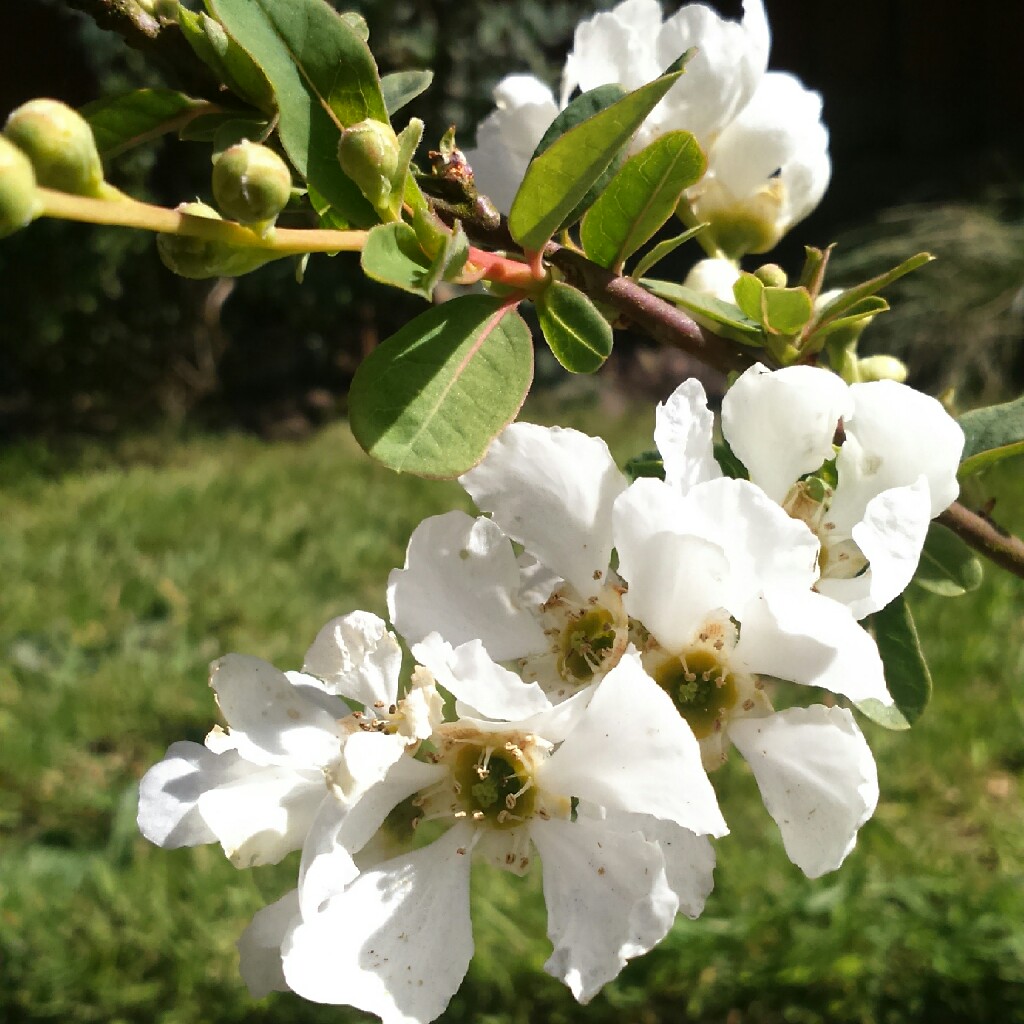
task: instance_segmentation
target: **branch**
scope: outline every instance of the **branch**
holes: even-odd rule
[[[970,547],[1002,568],[1019,577],[1024,579],[1024,541],[1005,530],[985,515],[973,512],[958,502],[954,502],[949,508],[937,517],[937,521],[955,533]]]

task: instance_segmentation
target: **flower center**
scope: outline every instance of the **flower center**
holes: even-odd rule
[[[561,650],[558,666],[560,676],[588,683],[607,657],[614,651],[617,641],[616,623],[613,615],[608,609],[599,606],[570,621],[563,630],[561,640]]]
[[[655,680],[669,695],[678,711],[687,721],[697,739],[702,740],[720,727],[719,722],[737,703],[738,695],[735,681],[723,662],[711,651],[699,648],[665,660],[654,668],[652,675]]]

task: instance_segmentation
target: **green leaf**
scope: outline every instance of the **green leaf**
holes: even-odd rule
[[[572,286],[561,282],[552,282],[535,300],[540,327],[552,352],[563,367],[572,373],[591,373],[600,368],[612,350],[613,334],[611,327],[585,294]]]
[[[429,309],[376,348],[357,370],[349,395],[350,424],[357,441],[374,458],[393,469],[430,477],[453,478],[480,462],[491,440],[518,414],[533,375],[533,350],[529,329],[514,308],[491,296],[467,295]]]
[[[649,450],[627,460],[624,467],[624,473],[631,483],[640,478],[646,478],[665,479],[665,469],[662,455],[656,450]]]
[[[570,213],[574,211],[603,172],[682,73],[678,71],[670,75],[663,76],[631,93],[567,131],[531,162],[513,203],[509,217],[509,228],[514,238],[527,250],[539,251]]]
[[[852,307],[861,300],[878,292],[900,278],[932,261],[934,257],[930,253],[922,252],[906,260],[893,269],[857,286],[844,291],[829,302],[820,311],[816,322],[821,325],[829,322]]]
[[[980,560],[974,553],[956,534],[934,521],[929,528],[919,564],[913,580],[923,588],[941,596],[959,596],[977,589],[983,580],[983,568]]]
[[[764,334],[758,322],[747,316],[737,307],[676,283],[645,278],[639,283],[657,296],[671,302],[687,311],[698,323],[719,334],[747,345],[759,346],[764,344]]]
[[[414,228],[402,221],[378,226],[371,229],[361,255],[361,267],[368,277],[430,300],[437,284],[442,278],[455,276],[461,269],[468,255],[468,242],[461,228],[446,234],[447,243],[432,260],[424,253]]]
[[[886,728],[898,730],[910,728],[923,712],[929,701],[932,689],[932,680],[921,648],[911,612],[902,594],[882,610],[872,615],[868,621],[877,643],[884,667],[888,689],[896,704],[890,708],[874,698],[859,702],[857,706],[866,716]]]
[[[761,323],[763,313],[762,298],[765,287],[763,282],[753,274],[746,272],[742,272],[734,284],[733,289],[736,303],[746,316],[757,323]]]
[[[270,123],[258,111],[252,110],[247,113],[243,111],[228,111],[215,113],[201,114],[186,124],[179,132],[179,140],[188,141],[214,143],[216,152],[226,148],[222,143],[229,138],[239,142],[243,138],[255,141],[266,138],[270,130]]]
[[[355,33],[363,42],[368,42],[369,36],[369,30],[368,25],[364,17],[357,12],[343,12],[338,15]]]
[[[323,0],[210,0],[211,5],[231,36],[255,59],[273,85],[280,117],[279,134],[285,150],[296,169],[330,205],[337,223],[366,228],[380,220],[354,183],[341,170],[336,154],[342,127],[369,118],[388,121],[375,65],[365,43],[344,19],[338,16]]]
[[[811,334],[812,338],[821,339],[827,337],[838,331],[857,325],[864,320],[889,310],[889,304],[883,297],[875,295],[863,298],[846,309],[845,313],[820,327],[815,327]]]
[[[706,168],[706,158],[692,134],[683,130],[666,133],[626,161],[584,216],[581,226],[581,241],[588,258],[604,267],[619,269],[628,257],[650,239],[673,214],[685,189],[700,179]]]
[[[218,21],[201,12],[193,12],[182,6],[178,7],[178,25],[193,51],[233,93],[267,114],[274,110],[273,90],[266,76],[251,57],[232,39]]]
[[[704,222],[693,227],[679,235],[658,243],[638,261],[630,275],[633,279],[640,279],[659,262],[670,254],[683,244],[693,238],[708,226],[708,222]]]
[[[213,104],[191,98],[179,92],[167,89],[142,89],[96,101],[83,107],[80,112],[90,125],[101,157],[108,160],[134,147],[173,131],[179,131],[195,118],[220,109]]]
[[[433,79],[433,72],[429,70],[410,70],[412,71],[397,72],[386,75],[381,79],[381,89],[388,115],[392,116],[399,110],[425,91],[430,85]]]
[[[958,473],[961,479],[1008,457],[1024,454],[1024,395],[1016,400],[999,405],[976,409],[960,417],[958,421],[965,434],[965,446]]]
[[[798,334],[810,320],[813,314],[813,305],[810,295],[806,289],[801,287],[789,288],[765,286],[762,296],[762,323],[769,333],[788,336]]]

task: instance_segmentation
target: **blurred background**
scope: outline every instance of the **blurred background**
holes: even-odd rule
[[[149,847],[134,831],[136,781],[174,739],[201,740],[215,716],[205,678],[209,660],[234,649],[293,667],[323,621],[360,606],[383,614],[383,582],[420,518],[466,502],[457,485],[398,478],[368,462],[343,424],[345,387],[363,355],[423,307],[361,279],[350,256],[313,258],[302,286],[286,260],[233,282],[189,282],[165,272],[147,235],[43,221],[0,243],[0,902],[0,1022],[15,1024],[273,1024],[363,1020],[363,1015],[279,995],[254,1004],[238,978],[234,942],[254,911],[294,884],[297,864],[237,873],[214,848],[166,853]],[[446,1021],[501,1022],[938,1022],[1024,1019],[1024,818],[1019,811],[1024,754],[1024,587],[992,569],[979,592],[951,601],[910,594],[937,686],[933,707],[909,735],[863,725],[879,762],[882,804],[841,872],[810,883],[788,862],[747,770],[733,759],[717,780],[733,834],[719,844],[718,885],[701,920],[685,922],[584,1010],[539,969],[547,954],[539,881],[478,871],[474,907],[478,954]],[[1018,395],[1024,383],[1024,64],[1024,5],[995,0],[864,0],[857,4],[765,0],[773,31],[772,68],[790,70],[823,94],[835,172],[824,203],[772,256],[794,272],[805,244],[838,243],[831,285],[865,278],[924,248],[941,258],[886,293],[894,307],[865,334],[865,349],[897,353],[910,364],[913,383],[935,394],[953,386],[963,406]],[[455,123],[467,145],[500,76],[527,69],[555,84],[576,21],[611,3],[380,0],[343,5],[364,14],[382,71],[431,66],[436,84],[408,111],[426,120],[428,141]],[[5,0],[0,6],[0,115],[32,96],[53,95],[74,105],[144,84],[203,90],[178,69],[156,67],[61,0]],[[571,382],[543,362],[527,416],[603,433],[621,459],[650,446],[653,397],[665,397],[687,368],[624,336],[610,364],[597,378]],[[110,175],[122,188],[166,205],[208,194],[209,149],[168,140],[118,159]],[[1024,533],[1024,483],[1013,462],[973,483],[971,504],[997,499],[996,518]],[[683,249],[677,274],[699,255]],[[712,5],[738,18],[739,2]]]

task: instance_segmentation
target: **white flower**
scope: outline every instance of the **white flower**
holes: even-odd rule
[[[818,543],[804,524],[792,519],[750,482],[720,478],[694,483],[684,498],[672,485],[655,479],[638,479],[615,503],[615,537],[620,572],[628,585],[624,599],[646,670],[668,694],[698,738],[709,771],[725,759],[729,741],[735,744],[753,769],[768,810],[778,824],[789,856],[811,878],[838,867],[852,848],[859,828],[873,812],[879,792],[872,754],[848,710],[818,706],[773,712],[761,679],[767,676],[825,688],[856,701],[874,698],[891,705],[875,643],[841,604],[813,591]]]
[[[705,835],[726,832],[692,734],[631,653],[594,688],[554,707],[542,698],[526,698],[539,710],[525,718],[462,718],[439,726],[433,738],[435,779],[414,797],[421,828],[440,823],[448,829],[430,844],[366,868],[354,882],[340,886],[317,908],[296,913],[292,897],[244,943],[250,957],[259,963],[291,910],[280,948],[284,979],[293,990],[315,1001],[352,1005],[379,1015],[386,1024],[431,1021],[442,1012],[462,980],[473,952],[469,902],[470,865],[474,856],[519,874],[527,869],[535,849],[541,858],[549,934],[554,948],[545,969],[569,985],[577,999],[586,1002],[633,957],[647,951],[665,935],[678,909],[699,913],[711,885],[712,856]],[[522,709],[521,682],[474,650],[467,659],[434,636],[415,648],[415,654],[463,704],[478,700],[482,690],[475,673],[486,673],[492,710],[518,714]]]
[[[413,644],[436,629],[453,646],[478,639],[491,657],[499,661],[518,659],[525,679],[536,680],[552,699],[561,699],[591,683],[616,664],[628,644],[628,622],[621,601],[622,584],[609,567],[612,550],[612,507],[627,483],[603,441],[574,430],[515,423],[505,430],[493,443],[482,463],[459,479],[481,510],[492,514],[491,520],[454,512],[423,521],[410,538],[405,568],[391,573],[388,590],[388,611],[395,626]],[[510,541],[523,545],[526,555],[517,558]]]
[[[806,522],[822,543],[816,590],[844,603],[858,619],[879,610],[905,589],[916,570],[930,521],[957,497],[956,473],[964,441],[963,432],[937,401],[893,380],[849,385],[825,369],[797,366],[772,372],[759,364],[745,371],[725,395],[722,411],[722,433],[754,483],[792,515]],[[701,384],[692,379],[682,384],[659,411],[655,439],[665,463],[667,481],[683,493],[694,479],[719,474],[711,448],[711,418]],[[840,425],[843,439],[837,453],[835,442]]]
[[[284,673],[258,658],[230,654],[214,664],[210,682],[229,729],[213,728],[204,746],[190,742],[175,743],[141,781],[138,821],[142,834],[166,849],[219,841],[229,859],[238,867],[275,863],[336,820],[359,796],[385,779],[407,751],[415,749],[440,718],[441,703],[430,679],[418,677],[406,699],[397,698],[402,650],[381,619],[366,612],[356,612],[327,624],[307,653],[305,671]],[[354,714],[345,699],[364,707]]]
[[[480,188],[507,213],[532,154],[557,112],[568,104],[574,90],[588,91],[605,84],[619,84],[628,92],[654,79],[689,47],[697,48],[683,76],[646,119],[631,144],[631,152],[639,151],[667,130],[691,130],[708,155],[708,174],[688,194],[699,220],[712,220],[714,238],[730,257],[767,249],[818,204],[829,181],[828,136],[820,121],[821,99],[788,74],[765,74],[769,47],[768,28],[762,0],[745,0],[743,22],[729,22],[701,4],[688,4],[663,21],[657,0],[628,0],[579,24],[564,68],[559,100],[544,83],[526,74],[504,78],[494,92],[497,109],[479,126],[476,148],[466,152]]]
[[[740,275],[740,269],[736,262],[723,258],[709,258],[700,261],[691,269],[683,283],[685,287],[736,306],[734,286]]]

